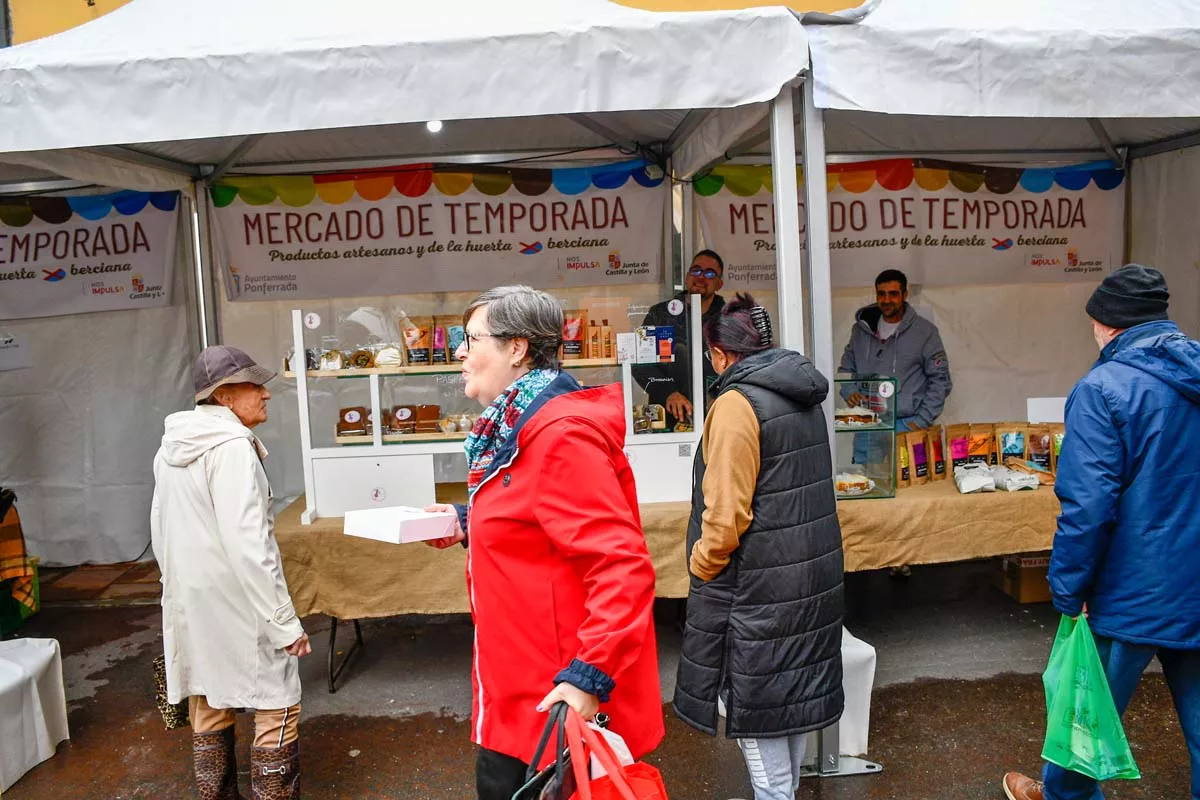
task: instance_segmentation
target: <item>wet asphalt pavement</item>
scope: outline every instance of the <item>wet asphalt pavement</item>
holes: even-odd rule
[[[880,574],[852,576],[849,630],[876,647],[879,661],[872,703],[870,758],[882,763],[885,771],[873,776],[804,781],[796,798],[889,798],[893,800],[1000,800],[999,779],[1007,769],[1037,770],[1045,716],[1040,676],[1057,619],[1048,607],[1019,607],[987,585],[983,565],[915,569],[911,581],[895,582]],[[303,667],[305,695],[301,732],[303,796],[310,798],[472,798],[473,747],[468,738],[470,624],[463,618],[404,618],[363,623],[367,647],[351,666],[337,695],[328,695],[323,682],[327,620],[305,620],[317,647]],[[156,606],[95,609],[48,608],[28,623],[24,635],[57,637],[63,648],[72,740],[3,795],[6,799],[192,798],[189,731],[165,731],[152,701],[151,662],[160,645]],[[1188,797],[1188,755],[1161,675],[1147,674],[1124,720],[1143,780],[1109,784],[1105,795],[1113,800],[1181,800]],[[668,734],[663,744],[648,760],[662,769],[672,800],[720,800],[752,797],[736,744],[700,734],[677,722],[664,704]],[[669,692],[677,648],[673,606],[664,603],[659,610],[664,692]],[[241,714],[238,724],[242,789],[249,798],[247,766],[250,718]]]

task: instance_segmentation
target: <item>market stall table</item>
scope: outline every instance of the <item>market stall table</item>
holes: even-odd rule
[[[469,612],[465,581],[465,551],[461,548],[438,550],[417,544],[401,546],[342,535],[342,518],[321,519],[309,526],[300,525],[303,496],[278,515],[276,532],[288,584],[298,615],[319,613],[331,616],[330,691],[340,669],[332,662],[338,620],[356,620],[356,647],[362,642],[357,620],[409,614],[445,614]],[[838,504],[847,572],[911,565],[955,562],[1050,549],[1060,506],[1051,488],[1013,493],[959,494],[950,479],[901,490],[893,499],[845,501]],[[684,551],[689,503],[642,504],[642,523],[657,575],[656,595],[665,598],[686,598],[689,584]],[[462,486],[439,487],[442,503],[463,499]]]
[[[407,614],[461,613],[469,611],[465,582],[465,549],[438,550],[416,544],[405,547],[343,535],[341,518],[322,519],[307,527],[299,523],[305,500],[302,496],[279,515],[275,529],[289,586],[298,614],[324,613],[332,618],[329,648],[329,691],[336,692],[336,679],[362,642],[359,619]],[[839,502],[838,515],[842,527],[846,572],[901,565],[951,562],[1050,549],[1059,505],[1052,490],[1045,488],[1027,492],[960,495],[950,479],[901,490],[894,499]],[[869,772],[881,768],[872,762],[845,757],[847,753],[865,752],[875,651],[845,632],[842,657],[847,658],[847,710],[843,730],[836,726],[823,732],[813,750],[845,772]],[[686,598],[689,582],[684,552],[690,503],[641,504],[641,521],[656,571],[656,596],[670,598]],[[338,618],[354,620],[356,640],[339,665],[335,665]],[[461,502],[466,495],[462,486],[440,486],[439,502]]]

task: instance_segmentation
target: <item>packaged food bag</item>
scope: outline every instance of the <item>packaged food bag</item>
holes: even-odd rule
[[[993,424],[972,423],[969,427],[968,462],[974,464],[984,464],[990,466],[996,463],[995,456],[995,433]]]
[[[1134,760],[1091,632],[1085,617],[1072,618],[1063,616],[1043,678],[1047,704],[1047,726],[1042,758],[1063,768],[1086,775],[1098,781],[1114,779],[1140,779],[1140,772]]]
[[[1058,461],[1065,436],[1065,425],[1061,423],[1049,424],[1052,440],[1051,463],[1051,471],[1057,475]]]
[[[433,317],[431,363],[436,364],[447,364],[452,362],[452,355],[449,351],[447,329],[445,318]]]
[[[1055,476],[1050,472],[1039,467],[1032,462],[1026,459],[1010,458],[1005,459],[1004,466],[1010,470],[1035,476],[1038,480],[1039,484],[1043,486],[1052,486],[1055,482]]]
[[[923,485],[929,481],[930,469],[927,430],[911,431],[904,434],[911,474],[911,485]]]
[[[907,445],[907,433],[896,434],[895,441],[896,488],[903,488],[911,485],[911,473],[909,457],[909,451]]]
[[[564,310],[563,339],[563,358],[571,360],[584,358],[587,310]]]
[[[1027,459],[1032,462],[1038,467],[1048,472],[1052,472],[1053,455],[1052,457],[1053,441],[1050,426],[1046,425],[1029,425]]]
[[[996,423],[995,428],[995,441],[994,445],[999,466],[1003,464],[1006,458],[1011,457],[1023,459],[1027,457],[1027,444],[1028,424],[1011,422],[1013,423]]]
[[[997,489],[989,465],[981,463],[970,463],[954,469],[954,480],[960,493],[965,494],[983,492],[993,492]]]
[[[1012,469],[1004,465],[999,465],[989,468],[997,490],[1011,492],[1016,491],[1037,489],[1041,485],[1037,476],[1023,471]]]
[[[401,329],[407,354],[407,361],[410,366],[425,366],[431,364],[433,317],[413,317],[403,316],[401,320]]]
[[[945,430],[947,446],[950,458],[950,473],[956,468],[969,463],[970,433],[970,426],[966,424],[948,425]]]
[[[934,426],[926,430],[926,445],[930,461],[929,480],[934,481],[945,480],[948,474],[943,439],[943,430],[941,426]]]

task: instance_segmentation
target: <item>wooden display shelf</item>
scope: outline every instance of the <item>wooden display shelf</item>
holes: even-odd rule
[[[448,433],[444,432],[436,433],[408,434],[385,434],[382,441],[386,444],[423,443],[433,442],[462,441],[466,439],[468,434],[464,432]],[[373,439],[372,435],[343,435],[335,437],[335,443],[339,445],[372,445]]]
[[[397,375],[455,374],[461,372],[461,364],[365,368],[361,369],[350,368],[339,370],[309,370],[306,375],[311,378],[355,378],[376,375],[386,376]],[[576,359],[563,361],[563,369],[614,368],[620,365],[616,359]],[[283,373],[284,378],[296,378],[296,373],[286,369]]]

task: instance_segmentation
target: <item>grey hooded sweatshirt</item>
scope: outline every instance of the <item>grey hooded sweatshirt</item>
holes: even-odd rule
[[[859,375],[879,375],[895,377],[899,383],[896,411],[896,420],[910,420],[919,428],[929,428],[941,413],[952,388],[949,364],[940,335],[935,325],[918,314],[906,303],[904,307],[904,316],[894,334],[888,340],[879,340],[876,329],[882,315],[876,304],[858,310],[849,342],[842,356],[839,371]]]

